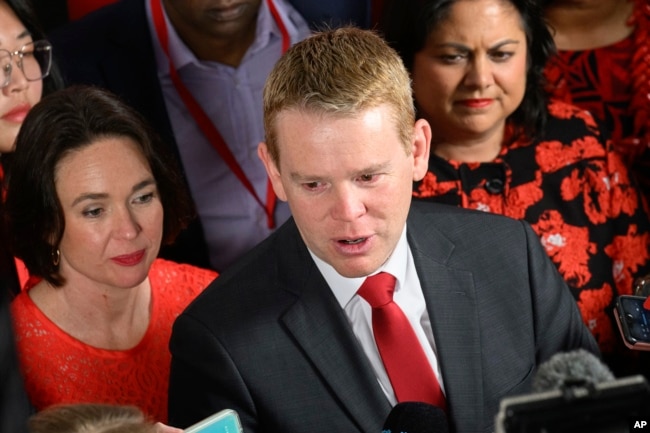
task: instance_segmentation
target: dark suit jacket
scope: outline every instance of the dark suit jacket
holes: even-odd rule
[[[348,320],[306,249],[293,220],[289,221],[232,268],[215,280],[175,322],[171,340],[172,361],[169,403],[170,425],[185,427],[223,408],[233,408],[239,413],[246,432],[281,432],[285,433],[380,432],[390,407],[350,326]],[[568,288],[542,248],[539,239],[526,223],[496,215],[427,203],[414,203],[407,222],[407,236],[427,303],[449,405],[453,432],[491,432],[501,397],[528,392],[537,365],[555,353],[583,347],[597,354],[597,345],[583,323]]]

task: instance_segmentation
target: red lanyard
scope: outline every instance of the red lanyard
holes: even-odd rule
[[[160,43],[169,61],[170,76],[175,87],[186,107],[207,139],[239,180],[258,203],[265,211],[269,228],[275,228],[274,213],[276,198],[270,180],[267,180],[267,188],[266,205],[258,196],[252,184],[235,158],[219,131],[182,81],[174,65],[169,53],[168,40],[168,32],[162,8],[161,0],[150,0],[151,7],[155,29]],[[282,36],[282,55],[286,52],[290,44],[289,34],[272,0],[266,0],[271,14],[279,28]]]

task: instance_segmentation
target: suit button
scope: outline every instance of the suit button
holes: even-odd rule
[[[499,194],[503,192],[504,188],[504,181],[498,178],[497,178],[489,180],[485,182],[485,188],[489,193],[494,194]]]

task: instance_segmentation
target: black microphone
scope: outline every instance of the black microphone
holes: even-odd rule
[[[401,402],[394,406],[387,418],[383,427],[382,433],[448,433],[449,429],[446,414],[442,409],[436,406],[422,402]]]
[[[532,382],[532,388],[533,392],[540,392],[578,386],[591,387],[595,384],[614,380],[616,378],[611,371],[598,357],[584,349],[573,350],[575,351],[557,353],[548,360],[541,364]]]
[[[639,375],[616,379],[610,369],[595,355],[583,349],[556,354],[540,365],[532,381],[532,393],[507,397],[501,400],[499,411],[495,418],[495,433],[512,433],[589,431],[595,433],[628,432],[630,420],[646,418],[650,413],[650,386],[643,376]]]

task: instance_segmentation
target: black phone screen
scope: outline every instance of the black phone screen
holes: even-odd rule
[[[646,298],[642,297],[628,296],[619,296],[619,310],[621,321],[624,322],[623,326],[627,327],[629,336],[639,342],[650,342],[650,312],[643,307]]]

